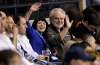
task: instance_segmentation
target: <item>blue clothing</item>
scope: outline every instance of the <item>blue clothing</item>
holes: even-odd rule
[[[45,41],[44,38],[39,34],[41,33],[37,32],[29,23],[27,25],[28,27],[26,31],[27,31],[27,36],[34,51],[35,51],[39,54],[42,54],[42,50],[43,51],[44,49],[45,51],[47,46]]]

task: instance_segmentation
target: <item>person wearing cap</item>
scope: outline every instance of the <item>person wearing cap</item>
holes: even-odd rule
[[[64,59],[63,65],[91,65],[91,61],[92,63],[95,59],[95,57],[85,52],[85,51],[82,47],[76,46],[72,47],[66,52]]]

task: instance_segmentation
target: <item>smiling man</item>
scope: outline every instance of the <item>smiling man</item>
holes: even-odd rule
[[[63,58],[63,56],[64,50],[63,52],[64,45],[64,41],[65,37],[68,33],[68,31],[72,24],[72,22],[69,22],[69,18],[68,15],[66,15],[65,11],[63,9],[59,8],[55,8],[53,9],[52,9],[49,16],[50,18],[50,23],[51,23],[47,30],[46,34],[46,38],[52,52],[53,53],[55,54],[55,52],[57,56],[61,59]]]

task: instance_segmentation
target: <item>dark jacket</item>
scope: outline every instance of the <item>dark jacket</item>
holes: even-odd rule
[[[50,49],[53,54],[56,50],[57,52],[57,56],[61,59],[63,59],[63,55],[64,51],[63,52],[64,44],[60,37],[59,32],[55,29],[57,28],[55,28],[51,25],[50,25],[47,30],[45,35],[46,37],[46,39],[50,48]]]

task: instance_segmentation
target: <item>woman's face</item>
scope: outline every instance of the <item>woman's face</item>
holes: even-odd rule
[[[46,25],[45,21],[40,21],[42,20],[38,21],[37,25],[36,26],[37,30],[40,32],[44,32],[46,29]]]
[[[13,27],[14,23],[13,18],[11,17],[6,18],[8,19],[7,22],[7,28],[9,32],[12,32]]]

